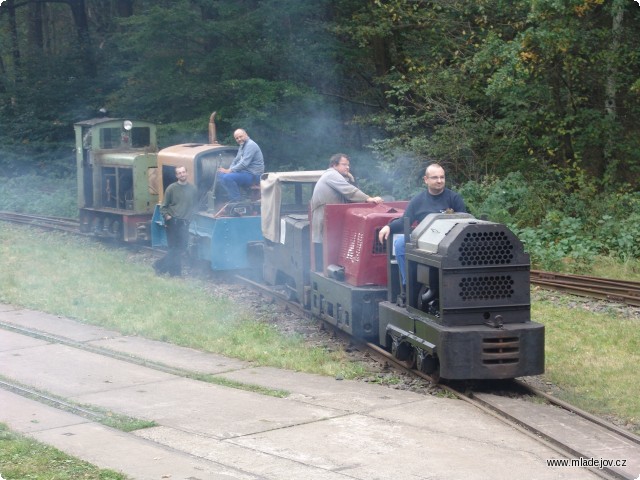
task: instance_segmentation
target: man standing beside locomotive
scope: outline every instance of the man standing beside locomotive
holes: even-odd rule
[[[321,271],[323,263],[322,256],[322,247],[324,223],[324,212],[326,204],[336,204],[353,202],[382,203],[383,199],[378,196],[372,197],[364,193],[351,183],[353,177],[350,173],[350,160],[346,154],[338,153],[330,158],[329,167],[322,175],[315,185],[311,200],[312,226],[312,241],[314,248],[314,254],[316,271]]]
[[[419,193],[411,199],[402,217],[397,218],[393,220],[379,231],[379,242],[384,243],[390,234],[403,233],[404,223],[404,218],[408,218],[410,226],[418,225],[428,214],[450,212],[466,213],[466,208],[463,200],[460,195],[445,187],[445,171],[441,165],[434,163],[427,167],[423,178],[427,189]],[[402,291],[406,293],[405,236],[401,234],[394,239],[394,247],[402,282]]]
[[[263,155],[260,148],[257,143],[250,139],[245,130],[241,129],[237,129],[234,133],[234,137],[236,141],[240,146],[237,155],[228,169],[221,167],[218,170],[218,181],[227,193],[228,198],[230,202],[237,202],[242,200],[242,196],[239,189],[239,186],[247,187],[259,183],[260,177],[264,172],[264,164]]]
[[[158,274],[167,273],[171,276],[180,276],[182,272],[182,256],[188,248],[189,230],[190,219],[197,206],[197,187],[187,182],[187,170],[183,165],[175,169],[177,181],[167,187],[160,210],[165,222],[168,247],[168,252],[163,258],[155,262],[153,266]]]

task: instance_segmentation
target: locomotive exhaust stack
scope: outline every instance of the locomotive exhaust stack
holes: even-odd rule
[[[208,141],[210,145],[216,145],[218,144],[217,137],[217,133],[215,121],[216,112],[213,112],[210,116],[208,127]]]

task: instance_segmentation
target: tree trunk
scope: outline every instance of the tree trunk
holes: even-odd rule
[[[40,2],[30,5],[29,10],[29,30],[28,41],[31,48],[40,52],[44,51],[44,41],[43,18],[43,10],[44,6]]]
[[[609,47],[608,63],[607,68],[607,76],[605,86],[605,99],[604,110],[608,120],[607,137],[604,146],[603,157],[603,165],[600,173],[602,176],[605,185],[611,185],[617,176],[617,172],[620,161],[615,155],[617,124],[617,104],[616,100],[617,92],[617,77],[618,71],[617,64],[619,57],[620,41],[622,33],[622,24],[624,16],[624,0],[613,0],[611,15],[612,13],[611,43]]]
[[[17,26],[16,19],[15,8],[15,4],[14,0],[6,0],[6,6],[8,11],[9,19],[9,24],[10,34],[12,45],[11,51],[14,65],[14,70],[16,73],[16,79],[17,79],[21,64],[21,59],[18,40]]]
[[[87,17],[85,0],[67,0],[63,3],[67,3],[71,9],[77,33],[79,45],[84,62],[85,71],[89,77],[95,77],[97,73],[96,66],[92,51]]]
[[[605,87],[605,111],[614,121],[617,115],[616,99],[617,87],[616,77],[617,71],[616,61],[618,57],[624,12],[624,7],[623,0],[614,0],[612,7],[612,28],[611,43],[609,48],[610,54],[608,57],[607,74],[608,74]]]

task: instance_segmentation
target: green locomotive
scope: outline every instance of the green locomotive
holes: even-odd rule
[[[79,215],[81,230],[127,242],[150,241],[150,222],[154,207],[159,200],[159,184],[157,162],[157,145],[156,126],[149,122],[104,117],[87,120],[75,124],[76,155]]]

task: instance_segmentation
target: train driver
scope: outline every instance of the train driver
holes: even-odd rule
[[[312,225],[312,241],[314,248],[315,267],[317,272],[323,270],[322,248],[325,204],[333,204],[355,202],[363,202],[379,204],[384,201],[380,196],[372,197],[363,192],[350,182],[353,178],[350,173],[350,161],[348,156],[342,153],[337,153],[330,158],[329,167],[321,176],[314,188],[311,201]]]
[[[427,167],[423,179],[427,189],[419,193],[411,199],[402,217],[393,220],[379,231],[379,241],[384,244],[390,233],[403,233],[404,218],[408,218],[411,226],[419,224],[428,214],[437,213],[444,213],[450,211],[460,213],[466,213],[466,208],[463,200],[460,195],[445,187],[445,171],[441,165],[434,163]],[[405,235],[398,235],[394,240],[394,248],[401,277],[403,295],[406,291]]]
[[[234,137],[236,141],[240,146],[237,154],[235,158],[228,169],[221,167],[218,170],[218,182],[226,192],[230,202],[237,202],[242,200],[242,196],[238,187],[250,187],[251,185],[259,183],[260,177],[264,172],[264,161],[260,146],[250,138],[245,130],[241,129],[237,129],[234,133]]]

